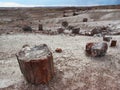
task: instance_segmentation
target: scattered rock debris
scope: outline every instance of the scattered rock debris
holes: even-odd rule
[[[62,49],[60,48],[56,48],[56,50],[54,50],[58,53],[61,53],[62,51]]]

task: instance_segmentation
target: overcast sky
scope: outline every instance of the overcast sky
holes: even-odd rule
[[[26,7],[41,6],[85,6],[100,5],[114,5],[119,4],[120,6],[120,0],[0,0],[0,7]]]

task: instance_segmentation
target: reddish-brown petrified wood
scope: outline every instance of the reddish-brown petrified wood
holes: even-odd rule
[[[109,41],[113,38],[112,37],[104,36],[103,39],[103,41],[111,42]]]
[[[47,83],[53,78],[54,74],[53,58],[52,54],[49,50],[46,44],[43,44],[36,46],[32,48],[29,47],[29,45],[25,45],[22,49],[16,56],[17,56],[17,60],[18,60],[21,71],[23,74],[25,78],[29,83],[36,84],[45,84]]]
[[[91,42],[89,43],[87,43],[86,46],[86,54],[94,57],[100,56],[104,56],[106,54],[108,47],[107,43],[102,43],[98,42],[100,43]]]
[[[62,49],[60,48],[56,48],[56,50],[54,50],[58,53],[61,53],[62,51]]]

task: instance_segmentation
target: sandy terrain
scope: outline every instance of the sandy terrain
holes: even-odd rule
[[[106,56],[99,58],[86,57],[85,52],[84,53],[86,43],[92,41],[102,41],[102,37],[95,37],[97,38],[92,37],[82,36],[77,36],[61,35],[49,36],[45,35],[33,34],[17,34],[13,35],[4,35],[0,36],[0,42],[1,40],[0,47],[1,45],[0,51],[1,55],[0,62],[0,71],[1,69],[0,76],[0,86],[1,90],[50,90],[48,89],[56,90],[60,90],[64,88],[64,90],[119,90],[120,88],[120,55],[119,57],[120,51],[120,46],[118,45],[117,47],[113,48],[108,47],[110,48],[109,49]],[[26,43],[32,46],[35,45],[42,44],[40,43],[45,43],[50,47],[54,57],[55,76],[51,82],[47,85],[34,86],[34,85],[27,84],[27,83],[24,79],[22,74],[21,74],[17,60],[14,54]],[[56,53],[54,50],[59,47],[62,48],[64,52],[60,53]],[[116,36],[112,38],[119,40],[117,41],[120,42],[120,36]]]
[[[33,9],[29,8],[27,12],[27,9],[13,9],[7,10],[9,11],[0,10],[0,46],[0,90],[120,90],[120,35],[111,35],[113,40],[117,40],[117,46],[113,48],[110,47],[108,48],[107,54],[103,57],[89,57],[85,55],[85,47],[86,43],[91,42],[103,42],[102,37],[88,36],[72,35],[66,34],[50,35],[35,33],[28,33],[18,32],[22,30],[21,26],[25,24],[30,25],[34,30],[38,30],[38,24],[42,22],[44,30],[52,30],[56,32],[57,28],[61,27],[61,23],[62,21],[66,21],[71,25],[77,27],[79,27],[81,31],[84,30],[89,31],[96,27],[109,26],[110,29],[115,32],[120,32],[120,9],[110,9],[84,10],[78,11],[79,15],[75,16],[71,16],[72,12],[68,10],[67,13],[70,17],[64,17],[62,16],[63,12],[61,8],[58,12],[55,8],[55,10],[51,9],[52,10],[50,13],[49,9],[37,9],[39,8]],[[46,85],[37,85],[39,86],[32,85],[27,83],[22,74],[19,67],[15,54],[21,49],[24,44],[28,44],[31,46],[38,45],[43,43],[47,44],[52,52],[53,53],[54,61],[55,75],[53,79]],[[61,53],[56,53],[55,50],[56,48],[60,48],[64,51]],[[88,22],[82,22],[83,18],[88,18]],[[107,42],[109,47],[109,45],[111,44]],[[8,14],[5,13],[7,12]]]

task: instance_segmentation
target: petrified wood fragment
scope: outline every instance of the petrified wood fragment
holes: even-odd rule
[[[110,46],[111,47],[115,47],[117,43],[117,40],[112,40]]]
[[[30,26],[26,25],[24,26],[22,27],[24,28],[22,28],[24,32],[32,32],[32,28]]]
[[[30,45],[24,45],[24,46],[20,52],[15,56],[17,56],[17,60],[18,60],[21,71],[23,74],[25,78],[29,83],[36,84],[45,84],[49,82],[52,78],[54,75],[53,57],[52,54],[48,48],[46,44],[40,44],[42,45],[35,46],[32,48],[28,46]]]
[[[86,54],[94,57],[103,56],[106,54],[108,47],[107,43],[100,43],[90,42],[92,43],[87,43],[86,46]]]
[[[89,20],[87,18],[83,18],[83,22],[87,22]]]
[[[103,41],[111,42],[109,41],[113,38],[111,37],[104,36],[103,39]]]
[[[79,34],[80,28],[74,28],[73,30],[72,28],[72,33],[75,34]]]
[[[62,28],[58,28],[57,31],[59,34],[63,33],[64,31],[64,29]]]
[[[58,53],[61,53],[62,51],[62,49],[60,48],[56,48],[56,50],[54,50]]]
[[[38,27],[39,31],[43,31],[43,25],[41,24],[40,23]]]

